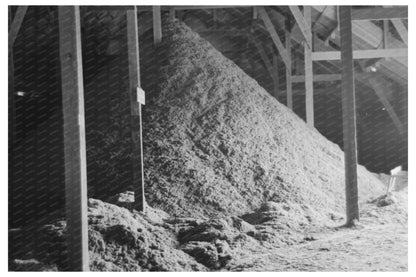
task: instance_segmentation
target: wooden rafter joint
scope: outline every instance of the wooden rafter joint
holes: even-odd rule
[[[265,26],[273,41],[286,66],[290,63],[290,60],[289,55],[287,50],[280,39],[271,20],[264,7],[258,7],[258,13],[260,17],[263,21]]]
[[[289,8],[297,23],[303,36],[308,47],[312,48],[312,35],[311,26],[305,18],[298,6],[289,6]]]

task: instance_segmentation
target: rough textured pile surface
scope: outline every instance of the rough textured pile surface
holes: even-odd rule
[[[160,68],[154,78],[157,84],[150,93],[150,100],[145,107],[144,130],[146,193],[147,201],[150,206],[145,216],[132,209],[133,193],[124,193],[108,198],[108,202],[89,198],[89,234],[90,266],[92,271],[187,271],[226,270],[284,270],[295,261],[298,254],[293,247],[312,244],[318,239],[310,234],[314,230],[326,234],[336,232],[329,226],[340,226],[344,221],[344,177],[343,154],[339,147],[327,140],[315,130],[307,127],[302,120],[272,97],[233,63],[226,59],[209,44],[185,26],[175,21],[164,23],[164,40],[158,55]],[[36,230],[34,241],[25,241],[25,230],[10,230],[10,236],[20,243],[9,260],[11,270],[63,270],[66,259],[65,247],[66,221],[56,221],[51,224],[32,227],[28,230]],[[385,187],[376,176],[359,166],[359,189],[360,201],[366,209],[363,214],[370,224],[407,224],[407,209],[395,203],[408,201],[397,196],[377,198],[385,192]],[[401,215],[398,223],[390,220],[397,214]],[[305,270],[302,264],[292,270]],[[384,219],[384,210],[388,212],[389,219]],[[284,253],[290,250],[295,253],[291,256]],[[310,252],[304,250],[305,257],[310,257]],[[330,247],[337,247],[335,238]],[[388,205],[377,205],[381,200]],[[368,199],[376,199],[369,204]]]
[[[301,216],[308,221],[329,219],[333,213],[343,212],[345,192],[343,154],[339,147],[325,138],[314,129],[309,128],[298,116],[276,100],[232,62],[183,24],[174,21],[164,23],[164,38],[158,56],[161,67],[156,79],[158,86],[149,91],[152,97],[145,109],[144,141],[146,188],[148,203],[173,215],[204,217],[221,214],[241,216],[259,209],[270,200],[288,213],[294,212],[299,222]],[[381,193],[383,186],[378,179],[359,165],[359,193],[362,200]]]
[[[225,267],[247,244],[251,244],[253,249],[261,247],[258,241],[252,238],[256,232],[254,227],[240,219],[236,218],[202,220],[193,218],[171,217],[164,212],[156,209],[148,208],[146,215],[129,209],[132,205],[134,197],[132,192],[125,192],[112,198],[113,204],[90,198],[88,204],[89,245],[90,259],[90,270],[95,271],[198,271],[217,270]],[[13,271],[50,271],[63,270],[67,261],[65,244],[66,230],[66,220],[57,220],[49,224],[33,228],[12,230],[9,235],[20,242],[9,258],[9,268]],[[33,240],[28,240],[25,234],[33,229],[37,229]]]
[[[194,218],[172,217],[160,210],[149,208],[145,216],[130,209],[134,200],[133,192],[122,193],[111,198],[112,204],[93,199],[88,202],[90,270],[95,271],[194,271],[225,270],[230,271],[253,270],[271,271],[294,270],[363,270],[368,271],[373,270],[402,271],[407,269],[407,188],[400,191],[394,191],[388,196],[391,201],[386,205],[378,205],[379,200],[387,197],[374,198],[362,204],[361,225],[355,229],[319,227],[295,230],[283,208],[272,202],[267,203],[257,212],[257,216],[244,218],[256,223],[251,224],[238,217],[215,218],[204,220]],[[9,271],[55,271],[64,269],[66,261],[65,239],[66,235],[66,221],[58,220],[50,224],[22,229],[11,230],[9,234],[19,243],[9,257]],[[334,225],[339,226],[343,223],[343,218],[333,218]],[[33,241],[26,233],[36,230]]]

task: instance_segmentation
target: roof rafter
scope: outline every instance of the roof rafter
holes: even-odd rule
[[[265,25],[266,29],[269,33],[284,62],[286,66],[290,63],[290,58],[289,58],[287,49],[284,46],[278,35],[272,22],[264,7],[258,7],[258,12]]]
[[[289,8],[293,15],[296,21],[305,40],[309,47],[311,47],[312,42],[311,41],[311,37],[309,34],[311,31],[311,27],[306,20],[303,15],[298,6],[289,6]]]

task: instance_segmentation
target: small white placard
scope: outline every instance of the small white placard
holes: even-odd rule
[[[399,166],[391,170],[391,175],[395,175],[399,173],[400,171],[401,173],[402,167],[403,166]]]
[[[143,105],[145,105],[145,91],[139,87],[137,87],[137,102],[138,102]]]

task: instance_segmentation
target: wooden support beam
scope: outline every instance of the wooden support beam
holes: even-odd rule
[[[353,50],[353,59],[369,59],[377,58],[400,57],[408,57],[408,48],[398,48],[396,49],[382,49],[360,50]],[[322,51],[320,52],[312,52],[312,61],[324,61],[341,60],[341,51]]]
[[[253,19],[257,19],[258,17],[258,8],[255,6],[253,6]]]
[[[14,65],[13,50],[13,46],[12,42],[9,37],[8,46],[8,106],[9,110],[8,111],[8,119],[9,117],[8,124],[9,129],[8,132],[8,161],[12,161],[13,157],[13,153],[15,138],[14,140],[15,134],[15,112],[14,89]],[[9,6],[8,9],[9,22],[9,26],[12,26],[12,19],[11,6]],[[9,162],[9,178],[12,178],[13,174],[13,167],[12,162]],[[9,246],[11,243],[9,241]],[[10,186],[9,189],[10,192]]]
[[[312,41],[311,22],[311,6],[304,6],[304,20],[307,25],[306,32],[307,40],[305,40],[304,47],[305,71],[305,94],[306,116],[306,121],[308,126],[314,127],[314,110],[313,87],[313,71],[312,48],[312,44],[307,44],[306,41]]]
[[[152,12],[153,10],[153,29],[154,43],[155,45],[159,44],[162,40],[162,32],[161,11],[160,6],[153,6]]]
[[[169,16],[171,19],[175,18],[175,10],[172,8],[170,8],[169,11]],[[137,11],[137,8],[136,9]]]
[[[300,10],[298,6],[289,6],[289,8],[295,19],[302,33],[307,45],[310,47],[312,47],[312,40],[310,35],[309,34],[311,31],[311,24],[308,24],[308,22]],[[310,5],[309,8],[310,10]]]
[[[87,201],[87,175],[84,106],[83,72],[82,63],[81,31],[80,14],[78,6],[58,6],[59,18],[59,37],[62,87],[64,143],[65,153],[65,185],[67,232],[68,270],[73,271],[89,271],[88,234]]]
[[[341,81],[341,74],[315,74],[313,77],[313,81],[316,82],[330,82]],[[368,72],[364,73],[354,74],[355,79],[363,83],[367,84],[367,80],[374,77],[377,73],[371,73],[373,72],[367,73]],[[305,82],[305,76],[303,75],[294,75],[291,77],[292,83],[301,83]]]
[[[404,43],[408,46],[408,31],[404,24],[403,23],[401,19],[392,19],[391,21],[393,25],[397,31],[401,38]]]
[[[389,38],[389,22],[388,20],[384,20],[383,23],[383,47],[384,49],[388,49],[389,47],[389,42],[388,44]]]
[[[289,64],[290,60],[288,56],[287,50],[286,50],[277,33],[273,24],[264,7],[258,7],[258,12],[260,16],[263,21],[265,26],[271,37],[274,43],[286,66]]]
[[[341,80],[341,75],[339,74],[320,74],[318,75],[314,75],[313,78],[313,82],[330,82],[337,81]],[[292,83],[301,83],[305,82],[305,76],[303,75],[295,75],[291,77]]]
[[[132,163],[133,181],[135,201],[134,205],[137,210],[144,213],[146,212],[146,205],[144,189],[144,170],[143,155],[142,132],[142,122],[141,105],[138,101],[137,96],[137,90],[141,87],[140,76],[139,44],[137,10],[127,10],[127,35],[129,66],[129,85],[130,101],[131,123],[132,149]]]
[[[335,32],[338,31],[339,31],[339,6],[337,6],[335,7],[336,17],[336,22],[335,26],[331,29],[326,38],[324,39],[325,45],[329,45],[329,40],[334,37]]]
[[[176,11],[193,10],[201,10],[224,9],[247,8],[252,8],[252,6],[234,5],[216,5],[218,6],[212,5],[213,6],[205,5],[191,5],[185,6],[187,5],[183,5],[181,6],[160,6],[162,11],[166,11],[172,9]],[[133,10],[134,6],[129,5],[117,6],[118,5],[103,6],[99,5],[101,6],[85,6],[87,9],[92,10],[103,10],[114,11],[121,10],[119,11]],[[152,6],[146,5],[144,6],[137,6],[137,10],[140,12],[148,11],[152,11]]]
[[[385,89],[376,79],[372,78],[371,77],[368,81],[386,110],[391,118],[395,126],[401,135],[404,131],[403,125],[394,110],[387,98],[385,93]]]
[[[407,6],[396,6],[398,7],[386,8],[376,7],[361,9],[356,9],[352,10],[352,20],[378,20],[401,19],[407,19],[408,17],[408,10]]]
[[[345,166],[346,200],[346,212],[347,210],[346,226],[353,226],[359,218],[358,195],[357,159],[356,117],[355,104],[354,62],[353,59],[352,27],[351,14],[351,6],[340,6],[340,28],[341,42],[342,82],[341,86],[342,92],[343,135],[344,160]]]
[[[9,38],[9,45],[13,46],[16,38],[24,19],[28,6],[19,6],[13,19],[9,29],[8,40]]]
[[[313,81],[316,82],[332,82],[341,81],[341,74],[318,74],[313,76]],[[370,72],[367,72],[363,73],[355,73],[354,76],[355,80],[360,82],[363,84],[368,85],[368,80],[372,78],[374,78],[378,75],[380,74],[376,73]],[[306,80],[304,75],[293,75],[291,79],[292,79],[292,83],[302,83]]]
[[[292,81],[292,67],[291,60],[292,62],[291,55],[291,34],[289,29],[288,27],[290,26],[286,26],[285,36],[285,40],[286,48],[288,55],[289,59],[289,63],[286,66],[285,72],[286,74],[286,88],[287,102],[287,106],[289,109],[293,110],[293,102]]]

